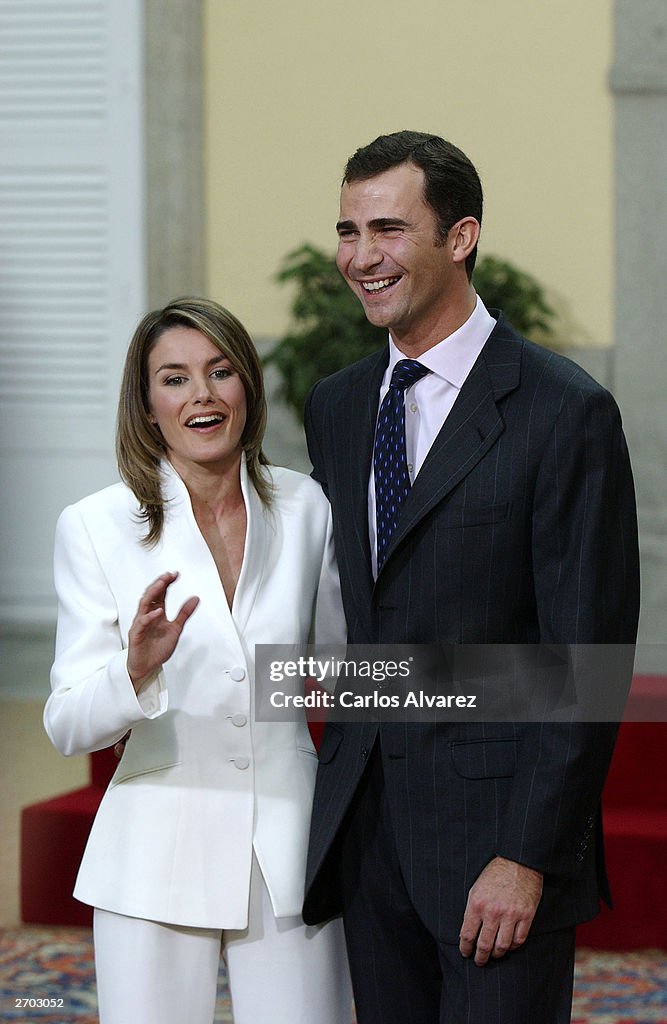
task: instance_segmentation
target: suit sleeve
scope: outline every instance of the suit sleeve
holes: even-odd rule
[[[321,486],[328,498],[329,494],[325,470],[325,461],[322,456],[319,438],[316,430],[314,409],[316,402],[316,394],[319,384],[315,384],[307,398],[304,413],[304,426],[309,456],[313,469],[311,475]]]
[[[324,543],[322,564],[315,604],[311,642],[321,645],[341,645],[340,655],[344,656],[347,637],[347,629],[342,600],[339,576],[335,555],[331,512],[328,508],[327,529]]]
[[[339,572],[336,559],[333,532],[332,512],[327,499],[327,526],[322,565],[315,610],[312,642],[319,644],[345,645],[347,638],[347,628],[343,608]],[[323,461],[314,423],[313,401],[318,385],[316,384],[308,395],[304,415],[305,429],[309,454],[313,468],[311,475],[319,484],[328,500],[328,493]]]
[[[534,583],[542,642],[572,645],[629,645],[630,655],[636,636],[639,601],[638,547],[634,486],[618,408],[609,394],[600,388],[568,394],[556,421],[543,456],[534,497],[532,546]],[[524,727],[514,788],[498,854],[550,874],[576,876],[582,869],[597,813],[618,727],[613,721],[576,721],[576,711],[570,721]],[[595,671],[591,678],[575,679],[575,685],[603,687],[604,676]],[[630,656],[624,685],[629,688],[632,668]],[[604,695],[596,694],[601,709],[604,705]]]
[[[58,602],[58,616],[55,659],[51,673],[51,694],[44,710],[44,726],[54,746],[65,755],[87,753],[113,745],[134,725],[146,718],[157,717],[167,709],[167,696],[160,676],[142,691],[140,700],[136,695],[126,668],[127,652],[122,642],[115,599],[99,561],[84,521],[75,505],[62,512],[57,524],[54,557],[54,573]]]

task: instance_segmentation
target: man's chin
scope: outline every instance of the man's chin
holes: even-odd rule
[[[371,302],[367,302],[362,299],[361,301],[367,319],[374,327],[389,329],[393,318],[390,311],[379,307]]]

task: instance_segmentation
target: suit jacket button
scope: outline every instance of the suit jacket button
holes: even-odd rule
[[[246,676],[245,669],[241,666],[234,666],[230,671],[230,676],[233,681],[242,681]]]
[[[361,760],[366,761],[368,757],[369,752],[367,748],[365,747],[361,749]]]
[[[233,763],[238,770],[245,770],[249,767],[250,761],[248,757],[240,756],[235,758],[231,759]]]
[[[237,712],[230,716],[232,724],[236,727],[244,727],[247,723],[247,717],[243,713]]]

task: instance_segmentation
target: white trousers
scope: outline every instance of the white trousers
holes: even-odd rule
[[[300,918],[275,918],[261,872],[253,856],[248,928],[241,931],[182,927],[128,917],[96,909],[94,913],[94,942],[100,1024],[213,1024],[221,949],[227,966],[234,1024],[350,1024],[352,999],[342,925],[339,919],[321,926],[305,926]]]

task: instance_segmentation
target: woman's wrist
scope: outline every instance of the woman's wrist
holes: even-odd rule
[[[160,673],[162,666],[160,665],[148,672],[144,672],[140,673],[132,669],[128,663],[128,674],[136,695],[137,695],[153,682]]]

